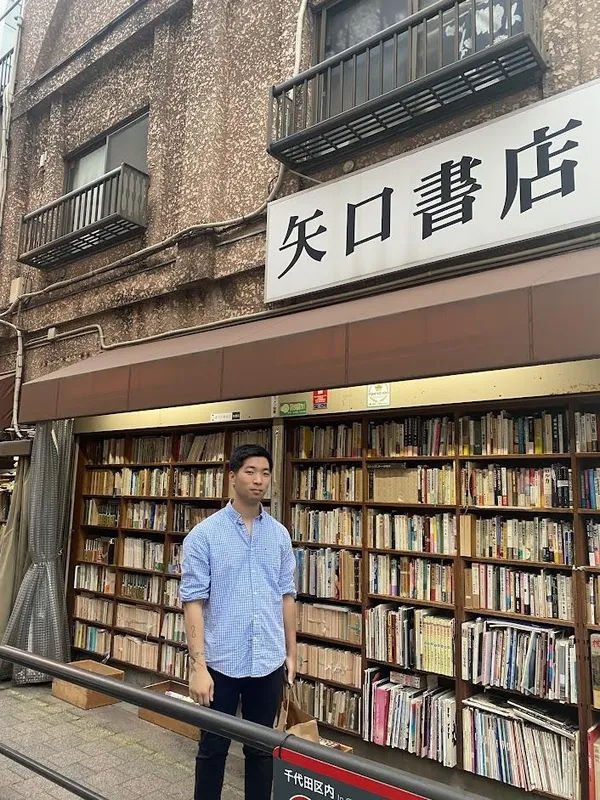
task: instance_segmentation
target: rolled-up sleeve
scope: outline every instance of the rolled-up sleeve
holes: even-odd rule
[[[180,598],[182,603],[208,599],[210,592],[210,553],[208,540],[202,529],[194,529],[185,539],[183,545],[183,568],[180,589]]]
[[[283,537],[282,548],[281,574],[280,577],[280,589],[281,595],[290,595],[296,598],[296,561],[290,537],[286,530]]]

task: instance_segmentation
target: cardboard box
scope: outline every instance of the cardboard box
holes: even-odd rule
[[[327,739],[320,738],[320,744],[327,747],[333,748],[345,753],[353,753],[353,748],[349,746]]]
[[[196,727],[172,718],[143,708],[138,708],[138,714],[139,718],[157,725],[194,740],[198,741],[200,736],[200,730]],[[170,680],[161,682],[144,687],[148,690],[164,694],[169,691],[175,692],[186,697],[189,696],[187,685]]]
[[[79,686],[60,679],[54,679],[52,685],[52,695],[64,701],[83,709],[89,710],[117,703],[119,700],[94,690]],[[93,660],[83,660],[69,663],[70,666],[103,676],[124,680],[124,671]]]

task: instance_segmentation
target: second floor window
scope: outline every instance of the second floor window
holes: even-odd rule
[[[125,163],[145,173],[147,169],[148,115],[146,114],[108,134],[76,159],[72,159],[68,164],[67,185],[67,192],[79,189],[105,175]],[[113,198],[106,195],[102,185],[95,191],[87,192],[74,200],[67,224],[70,231],[93,224],[110,213],[110,205]]]
[[[148,115],[146,114],[107,135],[89,150],[68,164],[68,192],[77,189],[118,167],[122,163],[127,163],[143,172],[147,172]]]
[[[436,12],[398,35],[395,43],[392,37],[333,68],[322,81],[319,103],[315,109],[317,119],[325,119],[347,110],[501,41],[523,30],[523,0],[457,0],[441,13]],[[320,9],[317,21],[317,63],[326,60],[431,6],[437,0],[338,0]]]

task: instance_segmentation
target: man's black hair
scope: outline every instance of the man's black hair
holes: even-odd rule
[[[233,451],[230,460],[230,470],[237,473],[242,467],[244,463],[248,458],[257,457],[265,458],[268,462],[270,471],[273,468],[273,463],[271,454],[263,446],[252,444],[246,444],[238,447]]]

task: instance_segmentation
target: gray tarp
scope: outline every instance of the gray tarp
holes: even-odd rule
[[[29,548],[31,563],[23,580],[2,641],[2,645],[10,645],[52,659],[64,662],[70,660],[70,647],[64,585],[64,547],[66,536],[69,490],[71,481],[72,441],[72,419],[42,423],[37,426],[32,451],[30,482],[29,525]],[[13,670],[13,680],[19,684],[46,682],[50,678],[36,671],[15,666]]]
[[[18,462],[12,496],[7,521],[0,532],[0,641],[3,636],[22,581],[29,563],[28,548],[29,481],[30,467],[29,457],[21,457]]]

